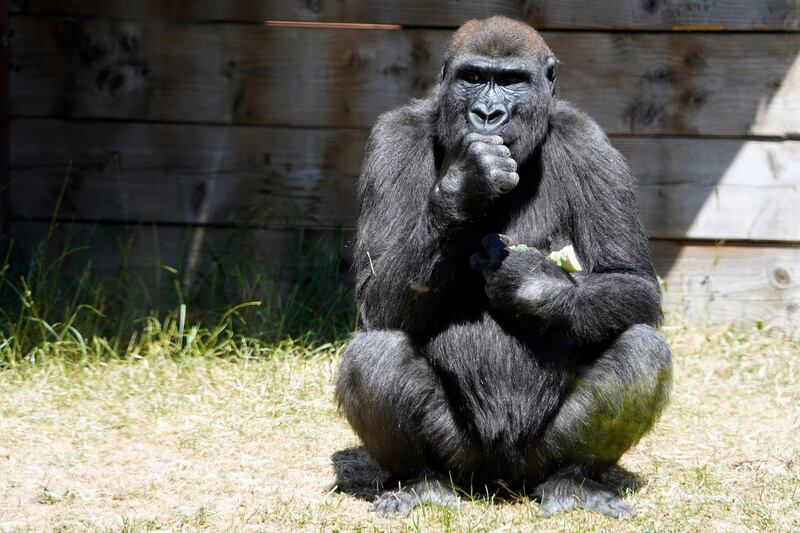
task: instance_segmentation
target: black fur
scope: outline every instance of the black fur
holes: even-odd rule
[[[508,151],[488,136],[475,133],[468,142],[464,128],[465,103],[457,98],[459,56],[450,57],[441,82],[429,97],[382,115],[370,135],[359,186],[360,208],[356,246],[357,302],[364,326],[346,348],[336,386],[338,402],[374,460],[396,477],[413,479],[425,472],[477,488],[500,480],[511,486],[529,485],[544,499],[542,514],[580,506],[621,517],[631,513],[628,505],[609,497],[609,490],[593,480],[610,466],[652,426],[668,400],[671,371],[669,348],[654,328],[660,320],[660,295],[645,234],[636,205],[633,180],[622,157],[591,118],[554,96],[548,81],[554,60],[547,49],[528,62],[532,80],[520,100],[510,100],[514,116],[502,136]],[[550,251],[573,243],[584,271],[568,275],[546,257]],[[433,498],[427,476],[422,482],[428,501],[449,501],[448,497]],[[381,504],[377,510],[407,513],[408,506]],[[527,252],[507,248],[511,242],[528,244]]]

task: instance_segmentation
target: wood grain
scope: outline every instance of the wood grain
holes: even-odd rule
[[[756,2],[748,0],[651,0],[643,1],[615,0],[600,2],[589,0],[562,0],[554,1],[524,0],[523,17],[535,27],[591,29],[617,29],[695,31],[727,31],[744,30],[753,31],[774,30],[797,31],[800,27],[800,3],[796,0],[764,0]]]
[[[82,16],[110,16],[122,18],[153,18],[210,21],[260,22],[266,20],[290,20],[295,21],[383,23],[417,26],[456,27],[465,21],[474,18],[483,18],[494,15],[504,15],[519,18],[521,11],[521,0],[483,0],[479,1],[439,0],[411,0],[407,1],[385,0],[316,0],[310,1],[288,0],[242,0],[221,2],[213,0],[139,0],[135,1],[117,0],[12,0],[11,12],[23,14],[71,15]]]
[[[800,141],[775,142],[685,138],[651,139],[644,137],[624,137],[611,139],[627,158],[638,180],[640,205],[648,228],[653,236],[675,238],[720,239],[778,241],[800,241],[800,213],[796,206],[800,205]]]
[[[14,216],[18,217],[51,218],[62,185],[67,184],[60,214],[62,219],[176,223],[326,227],[352,225],[355,210],[355,188],[366,132],[356,131],[240,127],[57,121],[25,119],[13,121],[13,164],[11,192]],[[70,173],[66,176],[70,161],[74,161]]]
[[[260,0],[245,0],[222,2],[210,0],[195,0],[191,2],[173,0],[11,0],[11,12],[25,14],[68,14],[76,16],[110,16],[122,18],[155,18],[189,20],[258,22],[266,19],[325,22],[393,23],[413,26],[456,27],[468,19],[499,15],[526,19],[536,28],[557,29],[571,28],[657,30],[783,30],[796,31],[800,26],[800,3],[796,0],[767,0],[756,2],[749,0],[652,0],[641,2],[626,0],[609,0],[601,3],[591,0],[500,0],[478,1],[438,0],[413,0],[401,2],[394,0],[315,0],[286,0],[267,2]]]
[[[287,126],[369,128],[378,114],[426,93],[437,73],[449,30],[364,31],[263,27],[233,24],[185,24],[145,21],[73,20],[12,16],[10,102],[14,115]],[[559,94],[581,106],[612,134],[633,133],[734,135],[757,134],[780,136],[800,134],[800,66],[797,62],[800,34],[711,34],[543,32],[562,63]]]
[[[716,324],[751,324],[757,322],[795,332],[800,331],[800,247],[736,246],[710,246],[672,241],[652,241],[657,269],[666,282],[664,297],[665,309],[690,322]]]
[[[353,227],[356,210],[355,188],[367,132],[359,130],[268,128],[72,121],[41,119],[16,119],[12,124],[12,205],[15,218],[50,219],[69,164],[73,160],[59,218],[123,222],[128,221],[316,228]],[[613,137],[612,142],[624,153],[638,179],[641,208],[651,236],[675,238],[800,241],[800,165],[800,141],[744,141],[727,139],[659,138]]]
[[[666,240],[655,240],[651,242],[658,271],[665,281],[664,303],[666,311],[688,321],[713,324],[752,324],[757,322],[794,331],[800,329],[800,248],[773,246],[712,246]],[[281,265],[284,279],[288,279],[296,259],[290,252],[297,249],[299,234],[289,231],[204,228],[198,238],[198,228],[79,224],[60,224],[54,232],[50,252],[56,254],[65,247],[73,251],[64,267],[64,274],[82,268],[90,258],[95,272],[102,276],[114,275],[124,268],[140,276],[145,283],[171,285],[173,276],[160,265],[167,265],[178,270],[177,276],[184,281],[203,274],[203,270],[213,263],[227,266],[242,265],[247,269],[263,269],[266,273]],[[305,236],[307,253],[319,253],[320,261],[330,261],[330,255],[323,250],[332,250],[349,236],[328,232],[314,232]],[[49,229],[47,223],[17,222],[14,226],[14,234],[20,242],[39,242]],[[347,261],[343,265],[341,283],[349,283]],[[186,275],[191,264],[197,265]],[[255,300],[263,295],[253,294]]]

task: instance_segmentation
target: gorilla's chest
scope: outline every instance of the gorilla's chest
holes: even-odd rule
[[[544,181],[533,181],[539,178],[529,177],[530,183],[522,183],[513,191],[495,203],[489,211],[481,229],[481,236],[492,233],[501,233],[507,235],[517,242],[541,249],[560,244],[564,241],[569,241],[569,204],[561,190]]]

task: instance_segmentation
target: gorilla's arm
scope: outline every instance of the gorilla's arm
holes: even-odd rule
[[[365,328],[397,329],[416,332],[425,323],[439,294],[447,288],[449,274],[444,264],[448,246],[426,197],[434,179],[435,169],[430,142],[425,136],[411,137],[403,126],[403,117],[413,122],[413,114],[402,109],[381,117],[370,134],[359,183],[359,211],[357,240],[355,254],[357,302]]]
[[[570,336],[585,343],[596,343],[608,341],[634,324],[656,325],[660,320],[660,292],[654,276],[645,269],[628,268],[614,271],[595,270],[587,273],[566,274],[541,251],[533,249],[525,252],[509,252],[495,272],[487,273],[487,293],[494,306],[505,311],[507,315],[524,323],[527,317],[534,316],[544,319],[553,326],[565,328]]]
[[[490,200],[517,185],[516,165],[500,137],[472,134],[463,136],[458,146],[448,154],[441,169],[436,168],[433,136],[429,133],[430,101],[422,100],[381,116],[371,133],[359,183],[359,200],[360,204],[355,262],[357,270],[356,298],[366,328],[399,329],[415,335],[435,327],[434,319],[437,315],[437,306],[448,293],[457,267],[464,269],[469,252],[463,243],[464,229],[470,226],[473,214],[481,212]]]
[[[569,215],[569,227],[566,231],[575,247],[583,267],[583,272],[568,275],[546,257],[548,251],[532,249],[522,252],[509,250],[497,251],[497,243],[487,242],[487,252],[494,257],[494,267],[483,270],[487,280],[486,291],[494,305],[521,319],[532,315],[545,319],[555,326],[566,328],[570,335],[584,342],[605,342],[636,323],[656,324],[661,320],[660,293],[652,262],[647,239],[638,211],[633,180],[621,155],[611,146],[602,130],[585,115],[561,103],[561,109],[554,114],[553,127],[542,148],[542,176],[562,189]]]

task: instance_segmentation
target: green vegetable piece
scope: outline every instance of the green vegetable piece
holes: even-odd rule
[[[565,271],[570,273],[582,271],[582,267],[572,245],[569,245],[559,250],[551,252],[548,256],[551,259]]]
[[[516,244],[511,246],[510,245],[509,250],[510,250],[518,252],[525,252],[529,250],[529,247],[525,244]]]

